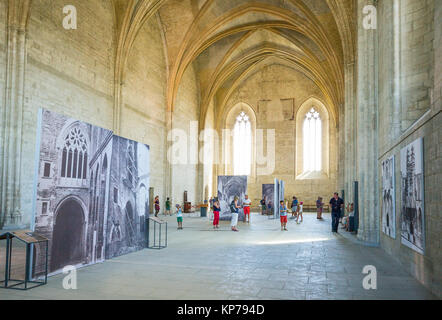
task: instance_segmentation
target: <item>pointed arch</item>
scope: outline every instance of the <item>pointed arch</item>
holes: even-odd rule
[[[331,120],[329,111],[325,104],[318,98],[312,96],[303,102],[296,112],[295,120],[296,122],[296,150],[295,171],[296,179],[309,179],[328,178],[330,171],[330,134]],[[309,114],[313,115],[312,108],[317,114],[317,116],[320,120],[320,141],[316,140],[318,145],[309,146],[307,149],[305,145],[308,139],[304,136],[309,133],[305,125],[306,118]],[[306,152],[313,152],[316,156],[320,156],[320,159],[316,159],[320,162],[320,170],[312,170],[312,167],[305,168],[304,158],[307,157]],[[314,152],[314,148],[320,148],[320,152]]]

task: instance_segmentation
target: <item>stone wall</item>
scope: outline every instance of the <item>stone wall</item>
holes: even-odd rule
[[[124,106],[122,111],[121,124],[121,135],[128,138],[150,145],[150,163],[151,173],[150,186],[154,188],[155,195],[159,195],[162,209],[164,207],[165,195],[165,184],[166,130],[166,106],[165,97],[167,78],[167,69],[160,27],[157,20],[154,16],[146,22],[138,33],[128,59],[122,93]]]
[[[26,55],[24,95],[23,128],[21,170],[21,192],[20,201],[23,214],[22,225],[29,226],[31,222],[37,126],[37,113],[39,108],[44,108],[108,129],[113,129],[115,42],[114,9],[109,1],[79,2],[72,3],[77,7],[77,30],[67,30],[62,27],[64,2],[60,0],[36,0],[32,2],[26,36]],[[151,148],[151,184],[163,202],[166,177],[165,173],[166,111],[165,95],[167,80],[167,68],[164,48],[158,19],[154,16],[145,23],[138,33],[126,64],[122,95],[123,105],[121,124],[121,135],[128,138],[148,144]],[[3,29],[6,16],[5,1],[0,1],[0,28]],[[0,57],[4,58],[4,41],[6,34],[2,33],[0,40]],[[5,72],[0,72],[0,96],[3,102],[3,79]],[[0,68],[6,68],[4,62]]]
[[[435,1],[379,1],[378,13],[379,21],[379,152],[378,176],[381,177],[380,163],[388,157],[395,155],[396,227],[396,236],[394,240],[380,231],[380,246],[404,265],[411,274],[441,298],[442,275],[440,268],[442,261],[441,239],[440,235],[441,225],[440,203],[442,196],[440,185],[442,168],[442,151],[440,147],[442,136],[442,119],[440,114],[441,96],[440,76],[435,78],[437,67],[440,71],[442,57],[440,52],[441,6],[440,2],[434,8]],[[401,212],[401,195],[400,150],[419,137],[423,137],[424,143],[425,254],[422,255],[401,244],[400,218]],[[379,191],[383,187],[379,182]],[[379,204],[383,199],[379,198]]]
[[[290,199],[295,195],[302,201],[310,203],[316,200],[318,196],[322,196],[326,203],[336,189],[337,169],[336,126],[330,112],[329,130],[328,134],[329,140],[329,163],[323,163],[323,167],[329,167],[327,174],[316,178],[304,179],[299,178],[299,173],[296,166],[302,163],[302,155],[297,153],[296,143],[298,143],[296,133],[297,126],[302,127],[303,116],[296,123],[296,116],[302,104],[310,98],[315,97],[323,102],[323,95],[314,82],[296,70],[276,64],[265,67],[253,74],[236,89],[226,103],[227,111],[240,102],[246,103],[254,109],[257,121],[256,129],[274,129],[276,142],[275,167],[273,174],[267,175],[257,175],[253,171],[248,180],[248,192],[251,199],[257,205],[262,193],[262,184],[271,183],[277,178],[285,181],[285,198]],[[293,109],[289,108],[294,100]],[[322,151],[327,152],[327,146]],[[232,172],[225,172],[226,175]],[[220,119],[215,121],[224,121]]]
[[[6,46],[7,42],[6,37],[7,36],[6,29],[7,21],[6,23],[7,15],[6,9],[7,7],[6,0],[0,0],[0,105],[3,106],[4,100],[5,87],[6,65]],[[4,150],[0,150],[0,156],[2,151]]]
[[[194,205],[202,201],[201,194],[198,184],[198,129],[199,113],[200,109],[199,104],[200,99],[199,94],[199,90],[197,76],[197,70],[195,64],[191,64],[185,72],[181,83],[178,92],[174,107],[172,122],[172,128],[183,130],[187,138],[187,164],[172,164],[172,174],[171,199],[174,205],[178,203],[183,204],[183,197],[184,191],[187,191],[188,201]],[[193,125],[196,130],[195,134],[192,134],[191,125]]]
[[[402,117],[401,126],[402,131],[407,130],[411,124],[421,117],[431,106],[430,96],[433,84],[433,50],[434,28],[434,0],[406,0],[398,2],[400,17],[399,21],[400,25],[399,35],[400,39],[400,76]]]
[[[32,210],[32,206],[37,125],[37,113],[39,108],[44,108],[105,128],[112,129],[114,48],[113,9],[110,2],[102,1],[87,2],[81,1],[75,1],[78,17],[77,30],[65,30],[62,25],[64,15],[62,10],[66,2],[59,0],[35,0],[32,4],[27,30],[27,41],[26,45],[27,59],[25,75],[22,149],[21,178],[21,207],[23,214],[23,224],[29,225]]]

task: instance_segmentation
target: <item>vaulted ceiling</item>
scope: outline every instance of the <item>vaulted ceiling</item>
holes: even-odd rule
[[[354,61],[354,34],[355,30],[352,0],[177,0],[114,0],[117,27],[119,34],[116,72],[123,76],[125,60],[141,24],[153,15],[158,14],[164,33],[169,70],[167,101],[169,110],[173,110],[176,96],[184,73],[190,64],[196,63],[199,75],[201,95],[201,120],[204,118],[211,100],[215,95],[221,106],[226,101],[231,93],[247,78],[262,67],[272,64],[280,64],[301,72],[314,81],[323,93],[327,104],[335,118],[344,99],[344,65]]]

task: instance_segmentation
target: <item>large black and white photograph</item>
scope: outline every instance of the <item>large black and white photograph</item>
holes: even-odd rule
[[[104,129],[46,110],[40,110],[40,143],[35,220],[35,231],[41,234],[49,239],[49,273],[55,273],[67,265],[77,266],[90,264],[104,260],[104,246],[105,232],[104,228],[105,212],[105,200],[107,196],[107,185],[110,173],[108,164],[111,156],[112,131]],[[42,271],[40,267],[44,264],[40,255],[44,253],[37,252],[37,257],[34,261],[37,274]]]
[[[273,214],[273,210],[275,202],[274,201],[274,193],[275,185],[273,184],[262,184],[262,199],[264,199],[266,207],[266,214]]]
[[[422,254],[424,253],[425,247],[424,194],[424,179],[423,156],[423,139],[419,138],[402,149],[401,150],[401,198],[401,243]]]
[[[39,116],[39,125],[40,147],[38,153],[38,175],[36,181],[35,218],[34,230],[49,239],[49,272],[54,275],[67,265],[82,266],[101,262],[105,259],[142,248],[145,235],[144,220],[146,213],[149,182],[149,147],[143,144],[116,136],[111,131],[41,108]],[[43,271],[43,252],[35,252],[34,264],[37,275]]]
[[[382,231],[387,235],[392,238],[396,238],[396,228],[395,199],[395,176],[394,172],[395,168],[394,163],[395,157],[393,156],[382,162]]]
[[[149,185],[149,146],[127,139],[114,135],[112,145],[112,157],[110,173],[110,181],[108,211],[106,229],[107,238],[105,258],[107,259],[145,248],[146,238],[145,218],[148,217],[149,199],[148,195]]]
[[[236,195],[238,198],[238,204],[241,206],[247,192],[247,176],[218,176],[218,198],[220,205],[221,209],[220,214],[220,220],[230,220],[232,215],[231,216],[230,205]],[[240,208],[238,220],[244,220],[244,212]]]

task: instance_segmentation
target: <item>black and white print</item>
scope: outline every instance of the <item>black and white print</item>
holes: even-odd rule
[[[395,158],[392,156],[382,162],[382,231],[387,235],[395,239],[396,235],[395,224],[396,224],[395,205],[395,179],[394,168],[395,170],[394,162]]]
[[[401,150],[401,239],[401,243],[422,254],[424,253],[425,243],[425,236],[424,232],[425,228],[424,219],[424,179],[423,156],[423,139],[419,138]]]
[[[262,187],[262,198],[265,199],[266,208],[268,208],[269,203],[271,206],[270,211],[273,212],[274,204],[274,193],[275,185],[273,184],[263,184]],[[270,212],[266,213],[269,214]]]
[[[49,272],[52,274],[60,272],[62,268],[68,265],[80,266],[92,264],[114,256],[140,248],[144,245],[139,241],[143,238],[145,209],[149,184],[149,147],[145,145],[113,135],[111,131],[46,110],[42,109],[39,116],[40,122],[40,147],[37,155],[39,164],[36,185],[35,221],[34,230],[49,239]],[[35,271],[37,275],[43,271],[44,253],[36,250],[34,259]]]
[[[116,256],[139,250],[145,247],[146,238],[145,229],[145,219],[148,215],[149,161],[149,147],[138,142],[117,136],[113,136],[112,149],[112,159],[110,177],[110,195],[108,204],[107,225],[106,223],[107,236],[105,258],[109,259]]]
[[[236,195],[239,198],[238,203],[241,206],[247,192],[247,176],[218,176],[218,198],[220,205],[221,209],[220,214],[220,220],[230,220],[231,216],[230,205]],[[244,219],[244,213],[241,208],[239,211],[239,220]]]

